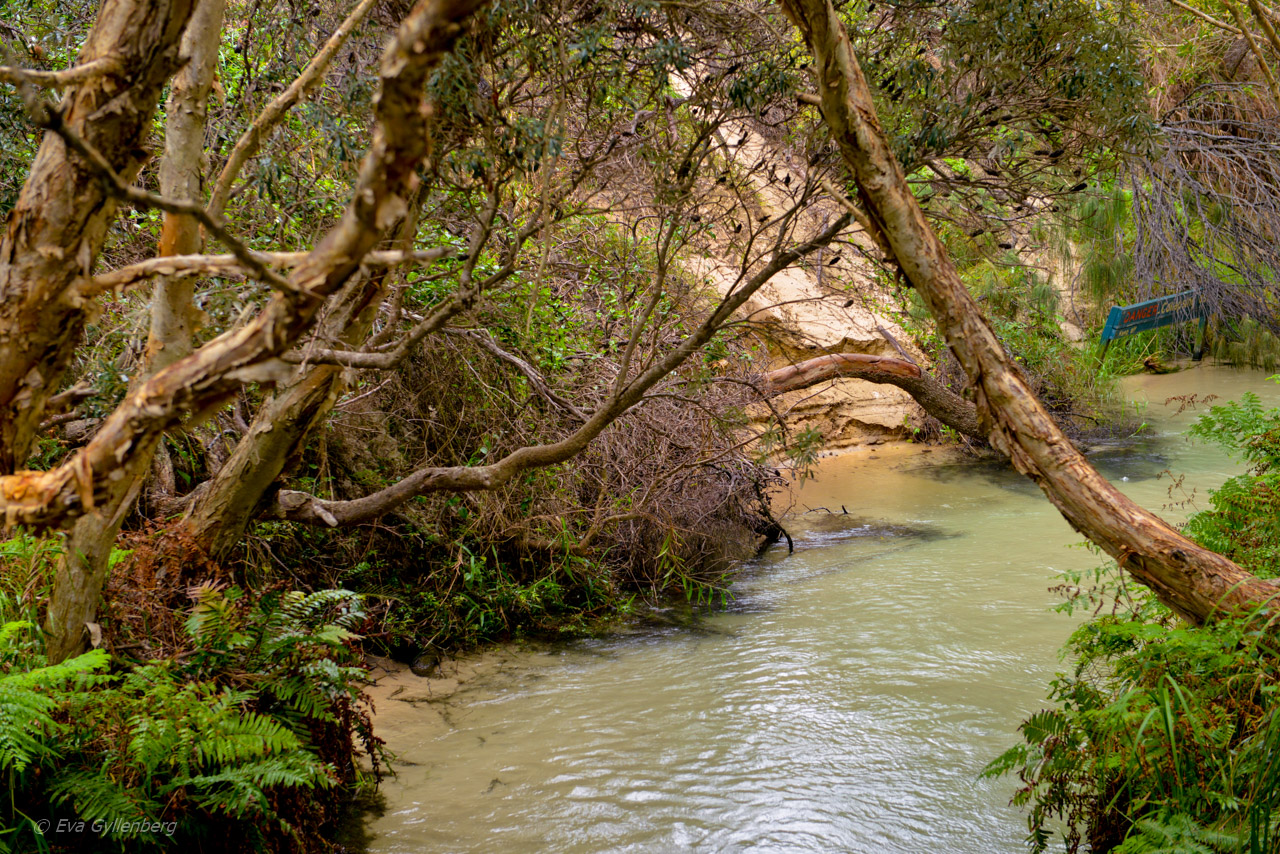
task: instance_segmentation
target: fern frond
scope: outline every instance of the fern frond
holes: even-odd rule
[[[147,796],[143,790],[124,786],[107,775],[104,769],[84,769],[57,774],[50,787],[50,793],[55,803],[71,803],[80,819],[91,822],[124,823],[158,820],[163,806]]]

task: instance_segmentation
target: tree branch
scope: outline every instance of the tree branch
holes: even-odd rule
[[[276,382],[288,374],[288,367],[277,358],[312,326],[324,298],[338,291],[406,206],[405,197],[417,185],[416,169],[428,150],[421,97],[429,76],[463,31],[462,23],[483,0],[419,0],[389,43],[380,65],[381,86],[371,144],[362,162],[354,193],[342,218],[290,275],[288,291],[278,292],[248,324],[229,331],[151,377],[117,407],[91,441],[57,468],[47,472],[24,471],[0,478],[0,505],[7,525],[51,526],[90,511],[107,492],[108,476],[136,453],[149,453],[164,431],[180,422],[184,414],[206,414],[250,382]]]
[[[821,356],[764,374],[761,378],[761,391],[767,395],[775,395],[806,388],[838,378],[853,378],[879,384],[893,385],[906,391],[932,416],[947,426],[968,437],[985,442],[986,436],[979,423],[975,406],[948,389],[913,363],[888,357],[842,353]]]
[[[1170,0],[1171,4],[1216,27],[1237,35],[1243,35],[1242,30],[1207,14],[1180,0]]]
[[[11,66],[0,66],[0,81],[17,86],[35,86],[45,88],[63,88],[83,82],[97,76],[119,72],[122,64],[119,56],[113,55],[105,55],[83,64],[56,71],[45,71],[28,69]]]
[[[101,154],[66,124],[57,110],[47,110],[45,127],[59,135],[70,148],[80,154],[103,182],[110,194],[122,200],[141,206],[158,209],[169,213],[192,216],[200,222],[212,235],[230,248],[235,258],[259,280],[266,282],[281,291],[303,293],[256,258],[240,240],[232,235],[202,206],[194,202],[166,198],[137,188],[125,181],[111,166]]]
[[[1278,37],[1269,16],[1264,10],[1259,0],[1248,0],[1248,4],[1255,18],[1263,30],[1276,55],[1280,57],[1280,37]]]
[[[812,53],[822,102],[821,111],[849,169],[862,189],[869,215],[882,225],[905,275],[923,299],[972,384],[979,417],[992,445],[1008,456],[1016,468],[1036,482],[1065,518],[1174,610],[1195,622],[1223,610],[1254,610],[1280,594],[1280,585],[1251,575],[1231,561],[1188,540],[1107,482],[1073,446],[1035,397],[965,287],[945,249],[928,224],[879,123],[871,94],[841,19],[829,0],[780,0]]]
[[[525,471],[557,464],[574,457],[613,422],[642,399],[655,384],[679,367],[687,358],[708,342],[732,315],[772,277],[802,257],[828,244],[847,227],[852,217],[846,215],[811,240],[778,253],[739,288],[730,291],[697,329],[644,371],[609,397],[580,427],[559,442],[518,448],[492,464],[477,466],[424,467],[387,488],[358,499],[330,501],[299,492],[288,491],[278,495],[275,503],[264,516],[332,527],[358,524],[376,518],[414,497],[432,492],[495,490]]]
[[[1230,10],[1250,50],[1255,56],[1277,109],[1280,109],[1280,88],[1261,48],[1248,29],[1241,11],[1236,3],[1231,0],[1223,0],[1224,5]]]
[[[151,258],[95,276],[86,284],[82,285],[79,292],[86,297],[99,295],[111,291],[118,292],[157,277],[200,275],[224,277],[253,275],[240,259],[232,254],[212,255],[180,255]],[[389,250],[368,252],[361,261],[362,266],[372,268],[395,266],[406,264],[429,264],[457,254],[454,247],[439,247],[434,249],[410,252]],[[297,268],[308,256],[310,252],[262,252],[252,251],[252,255],[262,264],[283,269]]]
[[[208,207],[213,215],[220,217],[230,196],[231,188],[246,162],[255,155],[269,132],[293,106],[306,97],[328,68],[333,57],[341,48],[355,28],[363,21],[378,0],[361,0],[289,87],[266,106],[236,142],[214,185]]]
[[[581,422],[587,421],[589,417],[576,406],[551,389],[542,374],[526,361],[502,349],[487,330],[483,331],[454,328],[444,328],[443,333],[466,339],[473,342],[500,360],[512,365],[524,375],[536,392],[548,402],[568,413]]]

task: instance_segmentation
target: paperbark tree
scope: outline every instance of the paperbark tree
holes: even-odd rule
[[[50,660],[62,660],[80,650],[85,625],[93,620],[98,592],[105,582],[110,553],[123,520],[135,502],[154,455],[145,453],[137,455],[120,469],[101,508],[74,521],[55,571],[54,586],[46,621],[46,649]],[[172,81],[166,112],[165,151],[158,176],[163,197],[199,203],[208,97],[216,70],[224,8],[224,0],[203,0],[196,6],[181,42],[182,67]],[[157,278],[152,301],[151,324],[141,373],[135,378],[134,384],[191,353],[193,336],[202,316],[195,303],[193,276]],[[159,249],[161,256],[199,253],[203,242],[199,223],[188,215],[165,214]]]
[[[220,556],[242,537],[261,500],[311,432],[325,419],[347,386],[344,368],[333,364],[301,365],[262,403],[247,432],[213,478],[202,486],[183,523],[195,543],[212,556]],[[388,272],[387,268],[357,277],[324,319],[317,332],[318,337],[355,348],[364,344],[385,293]],[[402,248],[411,248],[417,228],[422,195],[418,192],[396,227],[393,243]]]
[[[92,620],[114,534],[165,431],[195,426],[252,382],[273,389],[232,457],[196,497],[188,524],[197,541],[216,553],[239,540],[260,501],[344,388],[344,374],[355,369],[394,369],[427,334],[467,336],[524,373],[539,395],[579,425],[557,438],[516,449],[489,465],[427,467],[367,497],[342,503],[288,492],[270,509],[275,516],[330,525],[368,521],[428,491],[495,490],[530,468],[554,465],[578,454],[723,329],[737,310],[772,276],[841,235],[852,220],[848,215],[801,227],[801,213],[816,186],[800,191],[777,216],[764,218],[741,239],[739,280],[687,330],[667,312],[673,259],[687,241],[686,208],[705,171],[720,168],[727,144],[714,135],[724,118],[698,114],[687,138],[670,117],[670,140],[679,144],[653,177],[661,227],[653,233],[659,257],[655,278],[636,291],[614,377],[580,409],[549,388],[528,363],[506,351],[481,330],[448,327],[517,271],[521,248],[532,239],[542,240],[562,217],[579,185],[627,135],[636,135],[640,117],[627,114],[602,123],[606,136],[575,143],[573,168],[556,171],[559,154],[550,154],[533,180],[524,165],[529,143],[502,137],[504,122],[481,103],[474,138],[512,166],[465,191],[491,200],[476,219],[454,292],[412,319],[396,298],[384,304],[387,264],[439,260],[454,251],[450,246],[413,253],[414,213],[425,191],[418,174],[431,146],[428,78],[461,32],[460,24],[479,4],[473,0],[423,0],[410,13],[384,54],[371,143],[346,212],[308,253],[252,253],[215,214],[200,206],[191,171],[208,77],[176,81],[162,191],[158,197],[138,189],[76,124],[53,112],[44,121],[63,150],[106,199],[116,198],[167,212],[162,250],[180,252],[95,277],[80,273],[78,296],[85,302],[109,290],[161,276],[148,352],[151,365],[91,440],[54,470],[0,476],[5,521],[45,528],[76,525],[48,615],[49,654],[53,661],[75,653],[83,643],[83,626]],[[183,280],[199,272],[241,274],[268,284],[276,291],[261,310],[193,351],[189,339],[199,319]],[[252,124],[240,164],[311,83],[287,89],[286,102]],[[232,257],[201,256],[197,224],[232,249]],[[402,223],[399,251],[371,251],[397,222]],[[719,200],[721,216],[753,217],[744,200]],[[563,101],[550,83],[549,141]],[[500,267],[479,270],[485,243],[491,243]],[[192,46],[184,75],[207,71]],[[74,346],[79,328],[63,329],[65,346]],[[216,24],[199,30],[216,49]],[[224,198],[236,176],[224,169]],[[567,77],[580,72],[560,55]],[[368,11],[368,2],[359,5],[348,22]],[[370,336],[375,318],[384,328]]]
[[[73,152],[57,134],[46,134],[0,242],[0,473],[9,474],[24,466],[50,397],[56,393],[82,330],[90,301],[82,294],[118,204],[92,167]],[[105,0],[78,59],[79,67],[92,67],[94,72],[79,80],[55,109],[60,122],[100,153],[112,169],[129,180],[141,166],[145,153],[142,147],[163,87],[178,65],[180,39],[195,4],[193,0]]]
[[[48,527],[96,508],[107,495],[108,476],[133,455],[149,452],[164,430],[225,400],[245,383],[281,381],[289,368],[278,357],[310,327],[325,299],[343,287],[390,224],[405,211],[405,195],[417,186],[415,170],[427,148],[420,97],[427,77],[462,31],[460,22],[479,4],[474,0],[424,0],[415,7],[386,51],[381,68],[382,86],[372,144],[361,165],[356,191],[342,218],[292,272],[282,288],[249,322],[219,337],[150,378],[105,420],[95,437],[66,463],[49,472],[25,472],[0,478],[0,495],[5,500],[7,520]]]
[[[866,213],[878,224],[907,280],[923,298],[947,342],[969,377],[978,415],[992,445],[1010,458],[1016,468],[1036,482],[1071,525],[1099,546],[1171,608],[1192,621],[1202,621],[1219,610],[1255,609],[1280,594],[1279,585],[1253,576],[1229,560],[1184,538],[1158,517],[1134,503],[1103,478],[1075,448],[1036,399],[960,279],[944,247],[928,225],[880,128],[873,100],[843,24],[829,0],[779,0],[813,54],[821,113],[868,208]]]
[[[107,420],[90,443],[65,464],[48,473],[25,472],[0,478],[0,491],[6,498],[6,520],[48,525],[94,513],[98,520],[85,523],[101,530],[85,531],[86,539],[100,546],[106,539],[98,535],[116,525],[133,475],[145,469],[164,430],[177,424],[185,414],[197,414],[225,400],[246,381],[284,378],[285,365],[274,358],[309,328],[325,298],[341,289],[383,232],[405,209],[404,197],[416,188],[416,169],[426,149],[420,98],[427,77],[462,31],[459,23],[478,5],[474,0],[423,1],[411,12],[385,53],[373,145],[363,162],[356,194],[342,219],[295,270],[283,292],[277,294],[251,322],[173,363],[147,380]],[[105,555],[94,552],[70,555],[50,606],[50,659],[56,661],[81,649],[83,618],[92,614],[102,589]],[[99,188],[104,177],[118,186],[122,178],[100,152],[69,123],[54,125],[65,144],[79,149],[78,168],[89,173],[89,184]],[[72,196],[57,202],[74,210],[76,187],[47,187],[47,175],[34,171],[27,185],[33,196],[61,189]],[[23,328],[41,314],[39,306],[28,305],[13,318],[10,330]],[[58,347],[68,350],[75,344],[77,328],[59,330]],[[17,278],[17,271],[9,271],[14,288],[36,291],[41,283]],[[150,22],[112,19],[114,25],[148,29]],[[76,232],[62,234],[89,252],[95,249]],[[138,135],[145,124],[139,121],[132,129]],[[167,61],[159,71],[167,73],[173,65]]]
[[[246,434],[220,469],[200,490],[182,522],[195,544],[216,558],[241,539],[261,499],[318,424],[322,423],[346,387],[345,371],[334,365],[303,365],[263,401]],[[374,6],[375,0],[361,0],[298,76],[278,97],[274,98],[241,135],[214,183],[208,209],[221,215],[242,170],[277,124],[317,86],[334,57]],[[389,268],[384,267],[354,278],[346,290],[336,298],[316,333],[320,339],[334,341],[353,349],[364,344],[385,293]],[[393,228],[390,242],[399,249],[412,250],[425,187],[420,186]]]

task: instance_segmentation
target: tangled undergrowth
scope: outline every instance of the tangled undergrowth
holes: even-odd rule
[[[612,428],[570,463],[529,473],[498,491],[419,497],[373,525],[344,531],[265,524],[248,543],[246,573],[257,567],[285,568],[308,587],[341,586],[368,594],[374,621],[367,636],[380,649],[407,658],[428,647],[453,648],[519,636],[562,636],[592,631],[600,620],[632,613],[639,604],[676,596],[702,606],[725,601],[733,562],[751,555],[774,529],[764,494],[777,478],[775,471],[747,453],[740,438],[742,386],[717,382],[697,367],[672,380],[661,395]],[[530,402],[462,342],[433,343],[377,391],[333,420],[333,428],[316,438],[289,485],[332,498],[358,497],[385,486],[422,464],[461,465],[498,457],[515,447],[549,440],[567,416],[544,410],[536,420],[521,416]],[[601,370],[588,363],[575,371]]]

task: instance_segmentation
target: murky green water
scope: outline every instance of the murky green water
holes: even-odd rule
[[[400,695],[379,704],[379,729],[400,757],[399,776],[383,785],[389,809],[371,825],[374,852],[679,851],[1022,852],[1023,818],[1008,805],[1012,783],[977,779],[981,767],[1013,742],[1018,721],[1040,706],[1072,621],[1049,610],[1056,600],[1047,589],[1059,571],[1097,563],[1033,485],[997,465],[930,464],[938,455],[881,455],[879,460],[832,458],[800,493],[790,527],[797,540],[794,556],[776,547],[749,570],[731,610],[706,619],[699,629],[673,628],[507,656],[444,701],[433,702],[404,675]],[[1186,475],[1184,486],[1203,494],[1238,469],[1220,453],[1177,436],[1193,415],[1172,418],[1162,404],[1167,396],[1195,392],[1232,397],[1249,388],[1275,403],[1280,397],[1261,374],[1204,368],[1169,376],[1141,378],[1132,389],[1159,435],[1137,448],[1098,455],[1099,466],[1137,500],[1156,510],[1170,503],[1168,470]]]

